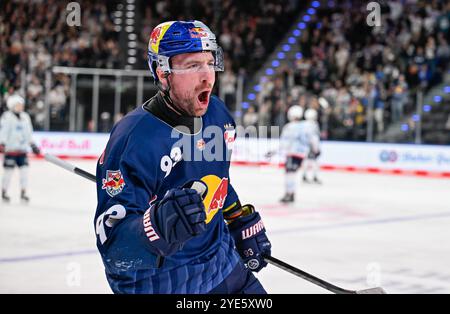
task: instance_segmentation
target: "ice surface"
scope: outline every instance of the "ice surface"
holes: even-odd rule
[[[232,166],[231,181],[240,196],[242,203],[253,203],[261,213],[273,246],[273,256],[343,288],[358,290],[380,285],[389,293],[450,293],[450,180],[400,176],[338,172],[321,172],[322,186],[301,183],[300,176],[295,205],[281,205],[277,202],[282,195],[284,178],[282,169],[271,167]],[[10,190],[11,204],[0,203],[0,293],[111,293],[105,278],[102,262],[96,250],[93,226],[93,216],[96,204],[95,184],[41,160],[32,160],[30,170],[30,204],[24,205],[19,202],[18,171],[16,171]],[[327,291],[270,265],[257,275],[269,293],[327,293]],[[73,160],[74,164],[91,172],[95,171],[95,161]]]

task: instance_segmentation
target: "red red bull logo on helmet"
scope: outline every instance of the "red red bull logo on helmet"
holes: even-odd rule
[[[161,32],[161,27],[156,27],[152,32],[150,36],[150,41],[152,45],[155,45],[160,38]]]
[[[201,38],[208,37],[208,32],[201,27],[197,27],[189,29],[189,31],[191,38]]]
[[[120,193],[123,189],[125,185],[125,182],[122,175],[120,170],[107,170],[106,174],[106,178],[102,179],[102,190],[106,190],[107,194],[113,197]]]
[[[169,28],[169,27],[175,22],[171,21],[169,22],[165,22],[161,24],[158,25],[152,32],[150,36],[148,48],[155,53],[159,53],[159,48],[160,42]]]

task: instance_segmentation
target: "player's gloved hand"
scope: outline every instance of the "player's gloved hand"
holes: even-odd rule
[[[268,264],[263,260],[263,255],[271,255],[271,244],[266,235],[266,232],[259,213],[257,213],[252,205],[244,205],[242,208],[242,215],[232,220],[228,225],[231,234],[235,241],[236,248],[244,262],[245,265],[252,271],[258,272]]]
[[[308,154],[308,159],[313,159],[313,160],[317,159],[320,155],[321,154],[320,150],[316,151],[311,150]]]
[[[40,149],[36,146],[37,145],[33,143],[30,145],[32,150],[35,155],[40,155],[41,153]]]
[[[153,225],[154,230],[157,235],[157,239],[152,241],[152,245],[156,248],[159,254],[163,256],[168,256],[173,254],[182,249],[185,242],[202,233],[206,230],[206,214],[202,198],[198,190],[191,188],[176,188],[168,190],[163,198],[149,209],[150,213],[150,219]]]

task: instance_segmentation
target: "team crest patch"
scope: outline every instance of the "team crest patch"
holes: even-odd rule
[[[122,175],[120,170],[107,170],[106,175],[106,179],[102,179],[102,189],[106,190],[107,194],[113,197],[120,193],[123,189],[125,185],[125,182]]]
[[[236,134],[236,132],[234,126],[230,124],[227,124],[223,127],[225,128],[224,137],[225,143],[227,147],[228,150],[232,150],[234,145]]]

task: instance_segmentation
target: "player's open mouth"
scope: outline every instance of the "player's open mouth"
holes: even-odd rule
[[[209,102],[210,90],[204,90],[206,91],[202,91],[198,96],[198,99],[199,103],[203,106],[207,106]]]

